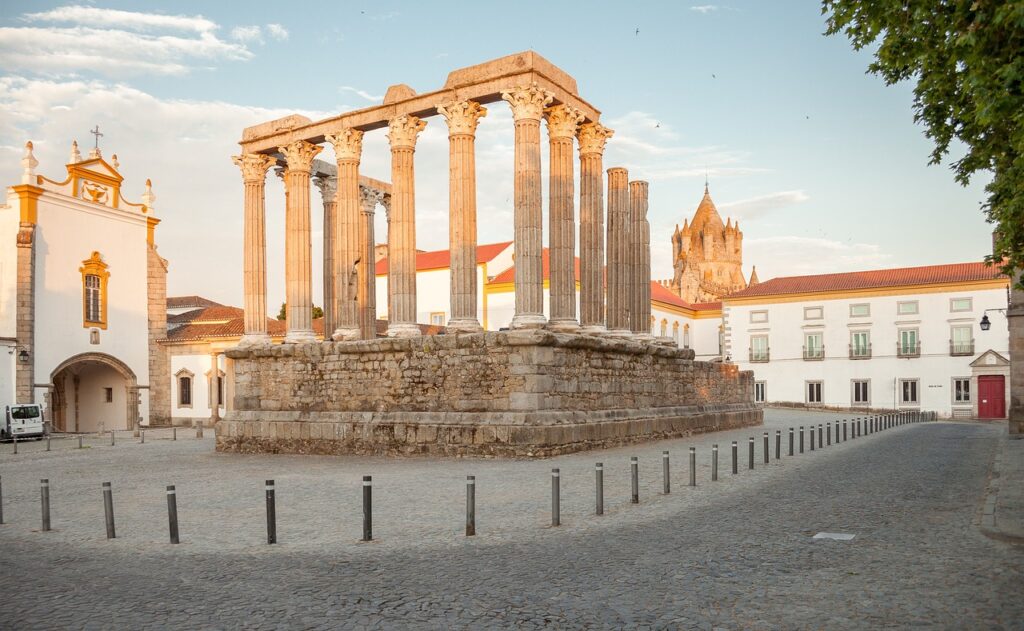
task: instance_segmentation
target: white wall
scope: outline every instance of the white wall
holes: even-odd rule
[[[17,195],[8,189],[7,206],[0,206],[0,338],[16,338],[16,296],[17,252],[16,241],[20,218],[20,209]]]
[[[180,424],[191,425],[194,419],[207,420],[211,417],[210,394],[208,376],[211,365],[210,353],[197,354],[171,355],[171,414],[174,424]],[[179,377],[183,369],[192,373],[192,405],[188,407],[180,405],[179,386]],[[218,368],[225,373],[225,358],[222,353],[218,358]],[[226,401],[220,401],[221,417],[226,407]],[[225,399],[228,395],[227,387],[225,382],[224,389]]]

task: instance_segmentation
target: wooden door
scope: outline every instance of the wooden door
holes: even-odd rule
[[[978,377],[978,416],[982,419],[999,419],[1005,417],[1005,378],[1001,375],[984,375]]]

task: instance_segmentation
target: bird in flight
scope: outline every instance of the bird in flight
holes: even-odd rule
[[[635,33],[636,36],[638,36],[639,32],[639,28],[636,28]]]

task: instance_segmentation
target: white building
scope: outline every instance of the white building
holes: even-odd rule
[[[141,422],[162,422],[168,412],[166,354],[157,341],[166,335],[165,295],[167,262],[157,255],[154,234],[159,221],[153,214],[154,195],[148,182],[140,204],[127,201],[122,195],[116,154],[107,162],[96,148],[84,160],[74,143],[65,176],[54,180],[35,173],[38,163],[28,142],[22,162],[22,183],[7,188],[6,204],[0,207],[0,345],[0,406],[15,402],[44,403],[46,417],[57,431],[90,431],[132,428]]]
[[[723,299],[725,353],[743,369],[754,370],[757,399],[770,403],[869,409],[922,409],[957,417],[1005,418],[1009,399],[1009,340],[1005,311],[1008,300],[1009,279],[980,262],[859,272],[776,278],[735,293]],[[985,314],[992,324],[989,331],[981,331],[979,324]]]

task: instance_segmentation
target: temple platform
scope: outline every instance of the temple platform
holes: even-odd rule
[[[421,454],[514,457],[538,457],[760,424],[763,412],[753,401],[753,374],[728,364],[694,361],[694,351],[629,340],[530,330],[270,346],[229,349],[229,410],[215,428],[217,451],[251,453],[408,455]]]

